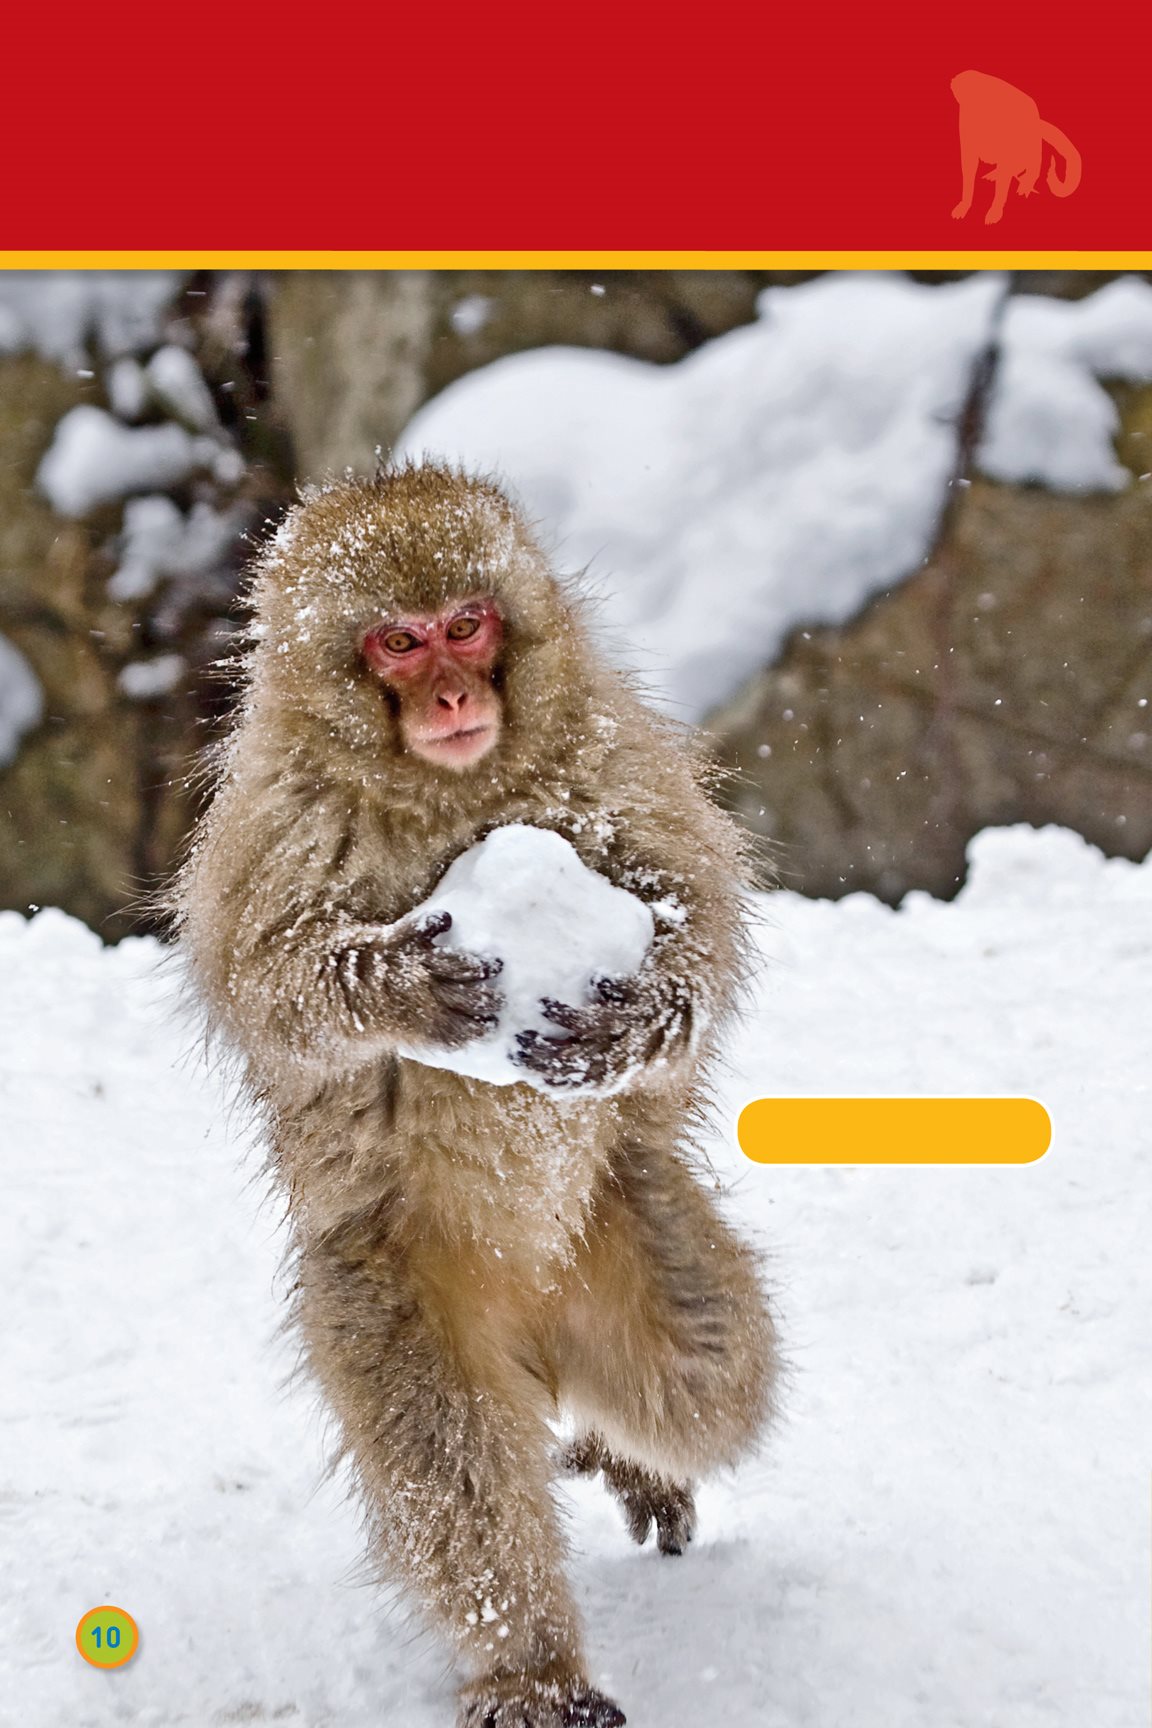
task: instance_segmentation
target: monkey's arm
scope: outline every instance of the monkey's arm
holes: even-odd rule
[[[264,846],[258,861],[233,844],[229,827],[223,826],[192,861],[183,884],[180,933],[194,980],[216,1021],[258,1068],[292,1066],[346,1070],[401,1045],[456,1048],[488,1031],[501,1005],[493,982],[501,963],[437,947],[434,940],[452,923],[449,915],[388,917],[371,882],[326,881],[323,869],[286,842]]]
[[[277,940],[271,943],[269,1032],[297,1057],[330,1061],[335,1054],[355,1063],[401,1044],[453,1050],[485,1034],[495,1024],[501,1001],[493,982],[502,962],[435,947],[435,938],[451,927],[451,915],[441,912],[382,924],[319,916],[299,924],[277,954]]]

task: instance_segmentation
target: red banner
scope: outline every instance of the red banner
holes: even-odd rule
[[[252,13],[208,8],[167,14],[136,4],[67,24],[55,8],[24,12],[6,24],[9,82],[0,123],[6,169],[0,248],[9,249],[713,250],[1139,250],[1152,244],[1148,191],[1147,9],[1077,14],[1051,6],[965,6],[940,16],[923,2],[829,14],[828,9],[616,7],[599,2],[575,8],[384,9]],[[979,173],[962,216],[961,112],[952,80],[971,70],[1012,87],[998,118],[991,84],[972,89],[965,120]]]

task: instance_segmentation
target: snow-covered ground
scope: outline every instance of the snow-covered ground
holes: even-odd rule
[[[781,893],[764,906],[765,981],[735,1049],[712,1154],[736,1216],[767,1248],[791,1366],[785,1417],[763,1458],[701,1493],[701,1537],[682,1561],[630,1546],[614,1505],[592,1484],[571,1487],[574,1580],[588,1617],[595,1676],[622,1701],[634,1728],[1132,1728],[1147,1711],[1150,1157],[1152,866],[1105,860],[1066,832],[1006,830],[979,838],[967,887],[951,906],[914,895],[897,913],[859,894],[832,905]],[[321,1485],[322,1429],[306,1393],[280,1389],[292,1351],[272,1338],[279,1316],[277,1212],[251,1181],[257,1158],[219,1083],[198,1068],[190,1034],[167,1019],[155,944],[135,941],[108,952],[80,925],[50,910],[31,920],[0,914],[0,1129],[5,1197],[0,1236],[7,1300],[1,1347],[0,1510],[6,1603],[0,1654],[0,1717],[24,1728],[280,1722],[291,1728],[445,1728],[453,1707],[444,1656],[358,1582],[358,1523],[337,1482]],[[738,1106],[759,1093],[1031,1093],[1049,1106],[1055,1139],[1045,1160],[1026,1168],[772,1168],[747,1165],[731,1142]],[[78,1659],[72,1631],[84,1610],[109,1601],[129,1609],[141,1627],[141,1652],[123,1672],[99,1673]]]

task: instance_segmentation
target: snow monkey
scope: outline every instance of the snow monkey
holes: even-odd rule
[[[969,70],[952,79],[951,89],[959,105],[962,180],[962,197],[951,213],[954,218],[966,217],[972,206],[980,160],[992,164],[986,176],[994,183],[994,196],[985,217],[986,225],[1000,221],[1014,179],[1020,196],[1029,197],[1035,191],[1045,143],[1064,161],[1063,177],[1052,160],[1048,165],[1047,186],[1058,197],[1068,197],[1080,184],[1082,166],[1080,154],[1062,130],[1041,119],[1035,100],[1000,78]]]
[[[307,492],[255,563],[252,591],[255,619],[243,700],[173,901],[182,945],[211,1026],[235,1051],[266,1120],[271,1168],[287,1196],[297,1267],[297,1318],[308,1362],[334,1414],[367,1509],[373,1556],[453,1641],[463,1668],[460,1728],[614,1728],[623,1712],[590,1683],[551,1485],[560,1470],[599,1472],[622,1501],[632,1537],[678,1555],[694,1533],[693,1480],[753,1447],[773,1404],[774,1336],[753,1252],[734,1236],[693,1174],[692,1131],[701,1114],[705,1073],[745,975],[741,840],[708,795],[697,755],[593,653],[576,595],[558,580],[523,517],[497,485],[437,466],[407,467]],[[635,976],[599,979],[585,1002],[548,1001],[550,1033],[522,1033],[516,1054],[526,1080],[497,1086],[400,1055],[457,1049],[488,1031],[500,1009],[500,961],[437,945],[451,917],[416,911],[454,859],[492,830],[516,822],[557,832],[587,866],[648,903],[655,935]],[[563,1413],[576,1437],[564,1453],[550,1423]]]

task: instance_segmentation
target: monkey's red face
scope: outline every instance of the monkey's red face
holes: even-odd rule
[[[400,731],[405,749],[431,762],[461,770],[474,765],[496,745],[504,719],[501,700],[492,680],[503,639],[503,624],[497,608],[489,597],[455,601],[434,615],[412,614],[386,620],[369,631],[363,641],[364,660],[397,702]]]

